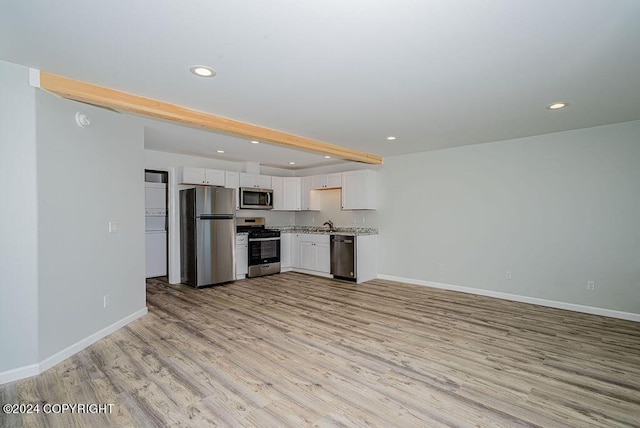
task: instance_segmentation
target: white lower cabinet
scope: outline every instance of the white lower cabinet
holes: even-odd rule
[[[356,237],[356,271],[357,283],[368,281],[377,278],[377,235],[364,235]]]
[[[291,234],[290,250],[291,264],[291,268],[300,268],[300,255],[301,247],[300,234]]]
[[[330,273],[330,245],[328,241],[326,244],[316,244],[317,252],[316,257],[317,257],[316,261],[317,271],[325,273]]]
[[[322,234],[288,233],[281,236],[287,235],[287,244],[282,246],[283,252],[287,246],[290,251],[290,266],[286,266],[295,271],[323,276],[330,277],[330,235]],[[377,235],[363,235],[356,237],[356,258],[355,265],[356,269],[357,283],[368,281],[377,277]]]
[[[297,234],[298,238],[299,266],[293,266],[301,269],[319,272],[328,274],[330,271],[330,260],[329,235],[317,234]]]
[[[248,234],[245,233],[236,235],[236,279],[241,279],[245,278],[248,273]]]
[[[281,248],[281,270],[289,270],[292,266],[292,233],[281,233],[281,238],[280,242]]]
[[[315,243],[307,241],[300,241],[300,267],[304,269],[316,270],[317,260],[317,252],[315,247]]]

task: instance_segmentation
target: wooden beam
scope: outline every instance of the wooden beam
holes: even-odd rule
[[[298,150],[308,151],[346,160],[378,165],[384,161],[381,156],[371,154],[259,126],[190,109],[184,107],[83,82],[40,71],[40,87],[64,98],[110,108],[118,111],[122,111],[174,122],[189,126],[271,143]]]

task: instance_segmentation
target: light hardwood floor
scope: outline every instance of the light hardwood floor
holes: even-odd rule
[[[0,386],[1,403],[114,403],[112,415],[28,415],[17,417],[0,414],[0,427],[15,426],[243,426],[271,427],[338,426],[422,427],[453,426],[509,427],[514,426],[580,426],[585,427],[640,426],[640,327],[638,323],[381,280],[359,285],[293,273],[287,273],[197,290],[181,285],[169,285],[161,280],[148,280],[147,291],[149,314],[105,338],[39,376]]]

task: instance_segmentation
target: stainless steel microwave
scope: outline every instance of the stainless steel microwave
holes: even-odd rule
[[[273,189],[250,188],[242,187],[240,190],[240,209],[273,209]]]

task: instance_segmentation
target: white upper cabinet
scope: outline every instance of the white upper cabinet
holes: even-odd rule
[[[220,186],[237,189],[241,187],[274,189],[274,210],[293,211],[320,211],[320,190],[341,188],[342,200],[341,209],[346,210],[377,209],[377,183],[375,170],[360,170],[303,177],[273,177],[264,175],[234,172],[192,167],[181,167],[178,171],[178,179],[180,184],[190,184]],[[235,208],[239,209],[239,196],[237,193]]]
[[[273,201],[273,210],[277,211],[278,210],[284,210],[284,200],[283,177],[277,177],[272,177]]]
[[[372,170],[360,170],[356,171],[351,171],[342,173],[342,210],[373,209],[377,209],[377,192],[376,171]]]
[[[239,188],[240,186],[240,181],[239,174],[238,172],[234,172],[226,171],[225,174],[225,187],[230,188]]]
[[[301,177],[301,210],[320,210],[319,199],[313,190],[313,176],[306,177]]]
[[[239,173],[235,172],[225,171],[225,182],[224,186],[228,188],[232,188],[236,190],[236,200],[235,202],[236,206],[236,210],[239,210],[240,197],[239,192],[240,182]]]
[[[214,186],[225,186],[225,171],[211,169],[191,167],[182,167],[180,170],[179,182],[185,184],[209,185]]]
[[[272,189],[272,177],[270,176],[244,173],[240,173],[240,187],[250,187],[268,189]]]
[[[312,176],[312,189],[325,189],[338,188],[342,187],[342,173],[334,173],[332,174],[327,174]]]
[[[297,211],[301,210],[301,179],[297,177],[271,177],[272,181],[273,197],[274,210]]]
[[[283,181],[283,188],[284,200],[283,202],[284,210],[301,210],[301,179],[296,177],[285,177]]]

